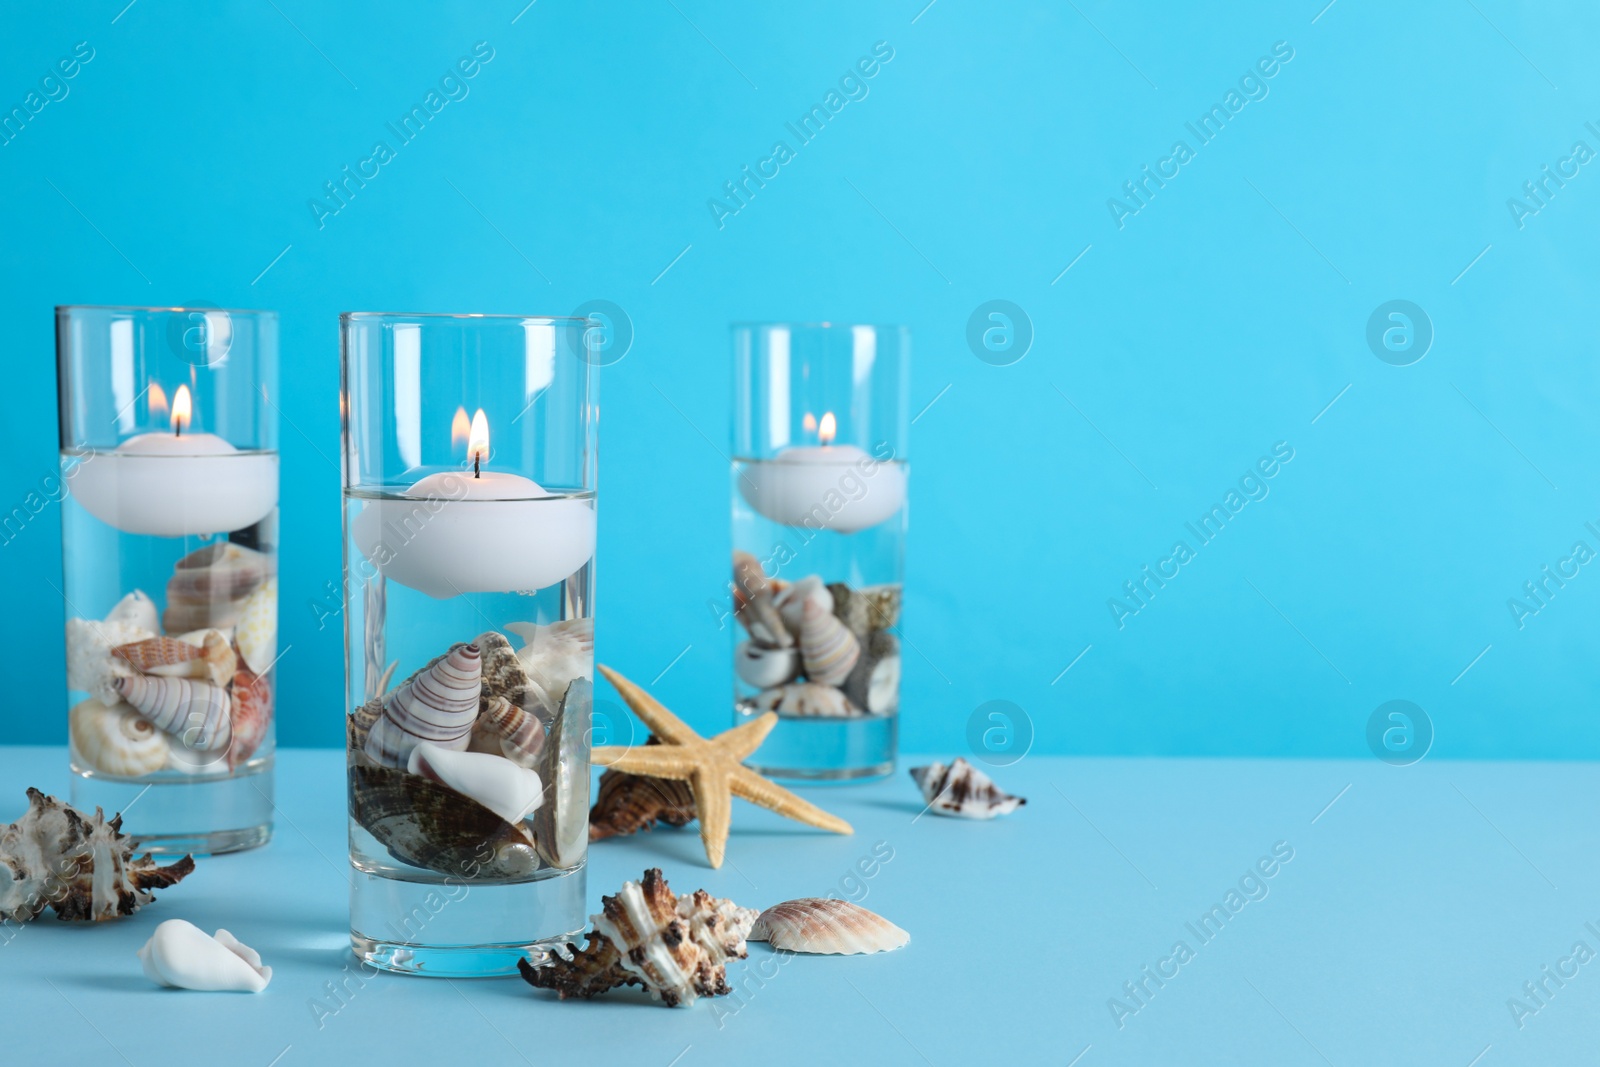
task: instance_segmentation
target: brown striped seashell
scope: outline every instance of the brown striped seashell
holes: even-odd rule
[[[154,637],[117,646],[110,651],[112,655],[126,662],[143,674],[204,679],[220,686],[227,686],[233,679],[237,666],[237,657],[227,637],[218,630],[212,629],[201,632],[198,642],[171,637]]]
[[[179,560],[167,586],[167,606],[163,616],[163,628],[169,633],[210,628],[226,628],[236,624],[247,600],[270,576],[269,558],[260,552],[230,541],[218,541],[204,546]]]
[[[463,879],[523,877],[538,869],[540,861],[531,835],[523,824],[511,824],[472,799],[423,776],[375,765],[364,753],[351,753],[347,772],[351,816],[399,862]]]
[[[382,715],[373,723],[364,741],[364,751],[382,766],[404,768],[416,743],[426,741],[447,749],[465,750],[479,710],[482,681],[480,652],[476,645],[459,645],[424,668],[382,701]]]
[[[772,906],[761,913],[747,938],[753,941],[766,941],[776,950],[822,954],[865,954],[898,949],[909,943],[909,936],[905,931],[872,912],[848,901],[830,898],[801,898]]]
[[[992,819],[999,815],[1009,814],[1026,803],[1025,798],[1009,795],[1002,790],[985,774],[972,766],[963,758],[957,757],[947,766],[938,762],[927,766],[910,768],[909,773],[922,792],[929,809],[938,814],[971,819]]]
[[[526,768],[533,768],[546,737],[546,726],[537,716],[513,704],[501,697],[491,697],[489,706],[482,714],[482,720],[498,739],[498,746],[506,758]]]
[[[808,681],[835,686],[842,685],[859,659],[861,651],[859,640],[837,617],[818,600],[808,599],[804,602],[799,641],[803,669]]]
[[[152,676],[134,676],[116,679],[116,691],[145,718],[185,748],[205,752],[226,751],[231,741],[230,700],[226,689],[203,681]]]

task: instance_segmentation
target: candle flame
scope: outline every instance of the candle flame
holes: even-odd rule
[[[148,400],[149,410],[152,417],[157,417],[168,413],[169,403],[167,396],[159,383],[151,382],[148,391]]]
[[[452,420],[451,432],[452,449],[461,444],[468,442],[471,434],[471,422],[463,406],[458,408]]]
[[[804,415],[803,422],[803,428],[806,433],[812,433],[816,431],[817,427],[817,421],[814,415],[809,411]]]
[[[489,430],[487,420],[484,412],[480,407],[471,419],[468,449],[469,459],[473,461],[475,469],[480,462],[487,460],[489,452]]]
[[[837,432],[837,423],[834,414],[830,411],[825,413],[820,422],[818,429],[818,439],[824,446],[833,440]]]
[[[170,423],[175,434],[181,434],[184,430],[192,425],[192,400],[190,390],[186,383],[178,387],[172,402]]]

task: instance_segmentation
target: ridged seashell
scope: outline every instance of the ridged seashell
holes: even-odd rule
[[[866,640],[864,653],[841,688],[855,705],[870,714],[884,715],[893,713],[898,707],[901,672],[901,658],[898,638],[886,631],[874,631]]]
[[[479,803],[510,823],[519,823],[533,812],[543,801],[542,785],[536,772],[519,766],[503,756],[446,749],[422,741],[413,748],[408,761],[408,772],[436,781]]]
[[[548,694],[564,693],[575,678],[593,678],[594,621],[592,617],[563,620],[548,624],[524,623],[508,623],[505,628],[523,640],[523,647],[517,651],[517,656],[532,679]]]
[[[264,583],[246,598],[240,609],[235,637],[239,653],[255,675],[265,674],[276,656],[277,623],[277,579],[270,576]]]
[[[937,762],[927,766],[910,768],[909,773],[922,792],[930,810],[940,814],[972,819],[991,819],[1014,811],[1026,802],[1025,798],[1010,795],[1000,790],[988,776],[972,766],[963,758],[957,757],[948,766]]]
[[[219,929],[213,937],[185,920],[171,918],[158,925],[150,938],[137,954],[147,977],[163,986],[201,991],[233,991],[257,993],[266,988],[272,976],[272,968],[262,965],[259,953],[240,942],[224,929]]]
[[[673,827],[682,827],[698,816],[690,783],[675,780],[650,778],[608,768],[601,776],[594,804],[589,814],[589,841],[593,842],[615,836],[623,836],[650,829],[659,821]]]
[[[727,961],[747,957],[746,936],[758,913],[701,891],[676,897],[657,867],[646,871],[642,883],[626,882],[616,895],[602,897],[602,913],[590,916],[594,926],[584,947],[537,967],[520,960],[519,971],[532,986],[556,990],[561,998],[589,998],[623,984],[641,985],[666,1006],[690,1006],[698,996],[722,996],[732,992],[724,974]]]
[[[832,583],[827,587],[833,598],[833,612],[859,638],[864,639],[873,632],[898,626],[901,610],[901,586],[896,583],[869,586],[853,590],[843,583]]]
[[[749,685],[758,689],[768,689],[793,680],[799,672],[800,660],[798,650],[794,648],[771,648],[760,646],[750,639],[737,644],[734,654],[734,669],[739,678]]]
[[[774,905],[762,912],[753,925],[747,940],[766,941],[776,950],[821,954],[866,954],[897,949],[909,943],[909,935],[903,930],[874,913],[851,902],[830,898],[802,898]]]
[[[30,922],[49,905],[60,920],[101,921],[127,915],[153,900],[152,890],[173,885],[195,869],[192,856],[162,868],[148,855],[133,859],[134,839],[120,834],[121,816],[106,821],[100,808],[89,816],[33,788],[28,788],[29,810],[13,824],[0,826],[0,870],[10,877],[0,880],[0,921]]]
[[[834,609],[833,597],[819,575],[809,575],[794,582],[775,596],[774,603],[787,629],[798,638],[800,634],[805,604],[814,600],[824,612],[832,614]]]
[[[736,551],[734,555],[734,590],[735,614],[754,642],[765,647],[792,647],[795,642],[794,635],[790,633],[774,603],[776,591],[773,582],[766,577],[759,562],[747,553]]]
[[[495,696],[540,717],[548,727],[557,714],[557,699],[564,690],[550,691],[532,677],[506,637],[497,631],[487,631],[473,640],[482,653],[482,693],[480,701],[480,714],[487,712]]]
[[[405,767],[413,747],[422,740],[453,750],[464,750],[478,713],[481,688],[481,659],[477,645],[461,645],[442,655],[382,700],[382,716],[370,727],[363,748],[378,763],[391,767]]]
[[[227,766],[232,769],[246,762],[256,753],[266,736],[272,721],[273,709],[273,694],[268,677],[255,675],[247,666],[240,665],[231,689],[231,717],[232,739],[227,758]]]
[[[546,726],[539,717],[498,697],[494,697],[489,708],[481,713],[479,726],[485,726],[493,736],[494,749],[522,767],[533,768],[546,738]]]
[[[199,632],[196,642],[170,637],[154,637],[115,647],[110,651],[113,656],[123,660],[143,674],[204,679],[224,687],[231,682],[237,667],[237,657],[226,636],[220,631],[212,629]]]
[[[593,692],[592,681],[578,677],[568,686],[538,760],[538,773],[549,794],[546,801],[533,815],[534,834],[541,855],[549,865],[564,869],[573,867],[584,860],[587,845],[590,774],[588,753]]]
[[[199,680],[146,676],[118,678],[114,687],[139,713],[185,748],[201,752],[221,752],[227,749],[231,741],[231,712],[229,696],[224,688]]]
[[[841,689],[814,682],[802,682],[782,686],[759,693],[752,702],[759,713],[774,711],[782,715],[805,717],[847,717],[861,715],[861,711]]]
[[[539,858],[531,835],[523,824],[508,823],[489,809],[430,779],[377,765],[360,752],[351,754],[348,775],[351,816],[401,863],[466,879],[523,877],[539,869]]]
[[[154,603],[143,591],[137,589],[124,596],[105,618],[105,622],[121,622],[152,633],[158,632],[160,628],[158,613]]]
[[[167,586],[167,606],[162,618],[165,631],[169,633],[209,628],[223,628],[236,625],[246,601],[269,577],[269,560],[264,554],[231,541],[216,541],[202,547],[180,559]]]
[[[88,693],[105,703],[113,704],[119,701],[114,689],[115,680],[135,673],[131,665],[110,653],[113,647],[143,640],[157,636],[152,632],[123,621],[101,621],[70,617],[66,622],[67,681],[69,690]]]
[[[807,679],[812,682],[836,686],[844,682],[860,657],[861,648],[858,639],[839,619],[816,600],[804,600],[799,643],[802,666]]]
[[[138,777],[161,769],[166,761],[170,745],[166,736],[128,705],[120,702],[108,706],[93,697],[76,704],[69,713],[69,733],[73,751],[77,759],[91,768],[108,774],[126,777]]]

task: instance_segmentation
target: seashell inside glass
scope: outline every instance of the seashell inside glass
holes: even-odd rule
[[[798,782],[867,779],[892,774],[896,753],[901,673],[900,618],[906,524],[909,334],[902,326],[767,323],[734,325],[735,407],[732,471],[733,567],[728,600],[719,620],[733,631],[735,722],[774,711],[780,722],[748,762],[770,777]]]
[[[583,929],[594,642],[593,594],[597,396],[590,320],[528,316],[349,313],[341,317],[344,374],[346,707],[352,946],[363,962],[392,971],[446,977],[507,976],[525,959],[538,960]]]
[[[58,307],[57,314],[61,478],[43,488],[61,507],[68,731],[74,807],[123,813],[127,831],[153,853],[222,853],[261,845],[272,832],[278,540],[277,321],[276,313],[213,308]]]

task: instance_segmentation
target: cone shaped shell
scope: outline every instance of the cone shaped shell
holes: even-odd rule
[[[799,644],[804,672],[809,681],[830,685],[841,685],[855,666],[861,651],[859,641],[832,612],[815,599],[807,599],[804,604],[800,629]]]
[[[483,714],[483,720],[499,739],[499,746],[506,757],[522,766],[532,768],[546,738],[546,726],[538,717],[502,698],[494,697]]]
[[[749,940],[766,940],[777,950],[825,954],[859,954],[893,950],[904,946],[911,939],[905,931],[872,912],[848,901],[828,898],[802,898],[773,906],[760,914],[749,935]]]
[[[369,730],[364,751],[381,765],[404,769],[415,745],[424,741],[452,750],[465,750],[479,710],[481,686],[481,659],[477,645],[463,645],[453,649],[384,698],[382,714]]]
[[[197,680],[148,676],[117,678],[115,688],[122,698],[155,726],[187,748],[202,751],[220,751],[228,748],[231,739],[230,700],[225,688]]]
[[[138,953],[146,976],[161,985],[192,990],[258,992],[266,989],[272,974],[271,968],[263,966],[258,953],[241,943],[227,931],[219,929],[213,937],[185,920],[173,919],[159,924],[150,939]]]

